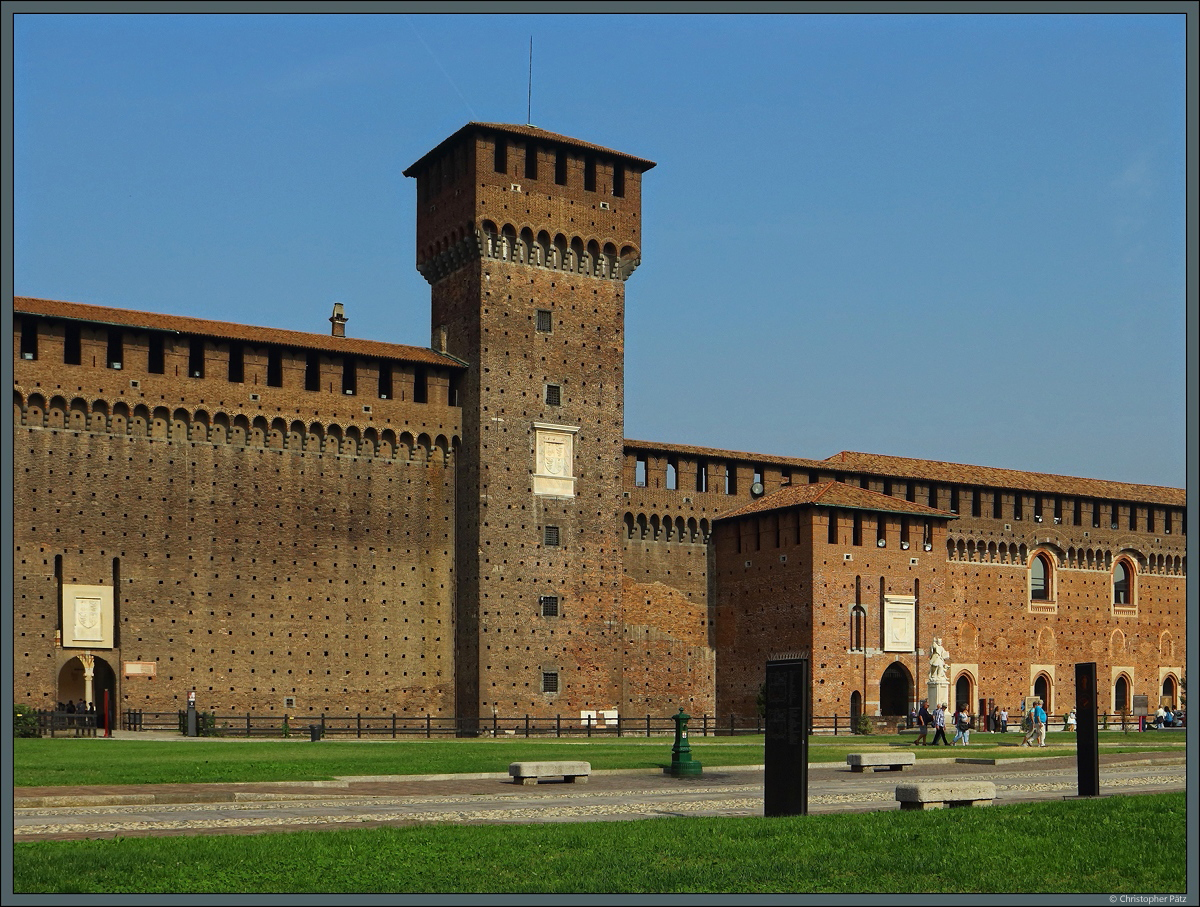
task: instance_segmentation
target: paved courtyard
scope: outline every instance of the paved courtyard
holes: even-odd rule
[[[507,775],[349,777],[320,782],[298,782],[23,788],[15,790],[14,837],[16,841],[169,835],[236,834],[428,823],[516,823],[636,820],[668,816],[762,816],[764,771],[758,767],[706,767],[698,778],[674,778],[643,770],[597,771],[585,785],[546,781],[534,786],[513,785]],[[906,771],[853,773],[844,764],[812,764],[809,776],[809,814],[897,809],[894,793],[897,783],[952,778],[995,782],[998,805],[1021,801],[1071,798],[1078,792],[1074,757],[1032,758],[977,765],[950,757],[922,760]],[[1181,753],[1101,754],[1101,796],[1185,790],[1185,755]]]

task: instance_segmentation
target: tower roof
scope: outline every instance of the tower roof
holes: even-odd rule
[[[468,123],[440,143],[403,171],[404,176],[415,177],[426,160],[438,155],[444,148],[453,143],[466,133],[480,131],[500,132],[527,139],[534,139],[545,143],[565,145],[616,157],[636,165],[642,173],[656,166],[655,162],[616,150],[548,131],[532,125],[526,125],[474,122]]]
[[[719,515],[716,519],[721,520],[796,506],[806,505],[830,508],[864,510],[894,513],[929,518],[958,519],[956,514],[843,483],[834,481],[814,484],[789,486],[743,506]]]

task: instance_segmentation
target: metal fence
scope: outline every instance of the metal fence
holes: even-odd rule
[[[52,710],[38,710],[36,714],[40,736],[58,736],[93,737],[97,735],[98,720],[104,716],[100,713],[80,713]]]
[[[197,712],[197,724],[199,735],[229,737],[341,737],[358,739],[431,737],[556,738],[567,737],[610,738],[674,736],[675,724],[673,715],[606,718],[546,717],[530,716],[469,718],[427,715],[365,715],[360,713],[351,716],[309,715],[266,715],[250,713],[231,715]],[[690,737],[761,735],[764,729],[763,717],[730,715],[724,719],[703,714],[689,718]],[[121,728],[133,731],[164,730],[186,733],[187,711],[159,712],[128,710],[122,713]],[[843,735],[852,733],[851,720],[845,716],[819,716],[812,719],[811,733],[822,735]]]
[[[674,716],[646,716],[599,719],[568,716],[542,717],[533,716],[470,718],[424,715],[266,715],[247,713],[230,716],[198,711],[198,731],[201,736],[259,738],[300,737],[314,739],[327,736],[358,739],[431,737],[556,738],[569,737],[612,738],[674,736]],[[94,737],[102,726],[102,714],[41,710],[36,712],[40,735]],[[762,716],[698,716],[689,718],[690,737],[731,737],[763,734],[765,725]],[[181,710],[162,712],[127,710],[121,713],[119,727],[126,731],[167,731],[187,735],[187,711]],[[810,734],[820,736],[838,736],[855,734],[850,716],[812,716]],[[1126,715],[1099,715],[1098,730],[1140,730],[1139,718]],[[906,721],[900,718],[900,727],[873,726],[873,734],[884,736],[906,730]],[[1020,716],[1009,722],[1009,733],[1021,731]]]

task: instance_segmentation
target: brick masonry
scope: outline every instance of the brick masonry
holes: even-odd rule
[[[338,336],[306,334],[41,300],[14,301],[14,678],[17,700],[41,706],[83,694],[81,654],[96,656],[95,682],[127,709],[176,710],[195,688],[201,708],[259,714],[563,715],[614,708],[624,714],[752,715],[767,656],[784,651],[812,652],[817,714],[896,712],[924,694],[930,639],[940,635],[950,652],[954,690],[1015,709],[1020,699],[1045,690],[1053,712],[1071,706],[1074,662],[1096,660],[1112,711],[1136,693],[1177,698],[1184,668],[1185,493],[1179,490],[844,452],[820,461],[625,439],[623,421],[624,285],[641,261],[641,179],[653,162],[530,127],[469,123],[405,171],[417,181],[417,267],[431,284],[431,348],[415,348]],[[78,586],[115,588],[112,647],[64,646],[62,589]],[[913,644],[903,652],[886,643],[885,597],[913,597]],[[555,466],[538,462],[538,434],[554,427],[570,441],[567,494]],[[1048,566],[1048,594],[1035,597],[1030,576],[1035,562]],[[1123,604],[1115,583],[1122,564],[1133,578]],[[813,497],[826,484],[841,505]]]

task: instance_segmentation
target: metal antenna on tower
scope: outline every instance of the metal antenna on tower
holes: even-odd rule
[[[529,72],[527,98],[527,125],[531,125],[531,102],[532,80],[532,58],[533,40],[531,35],[530,41],[529,54]]]

